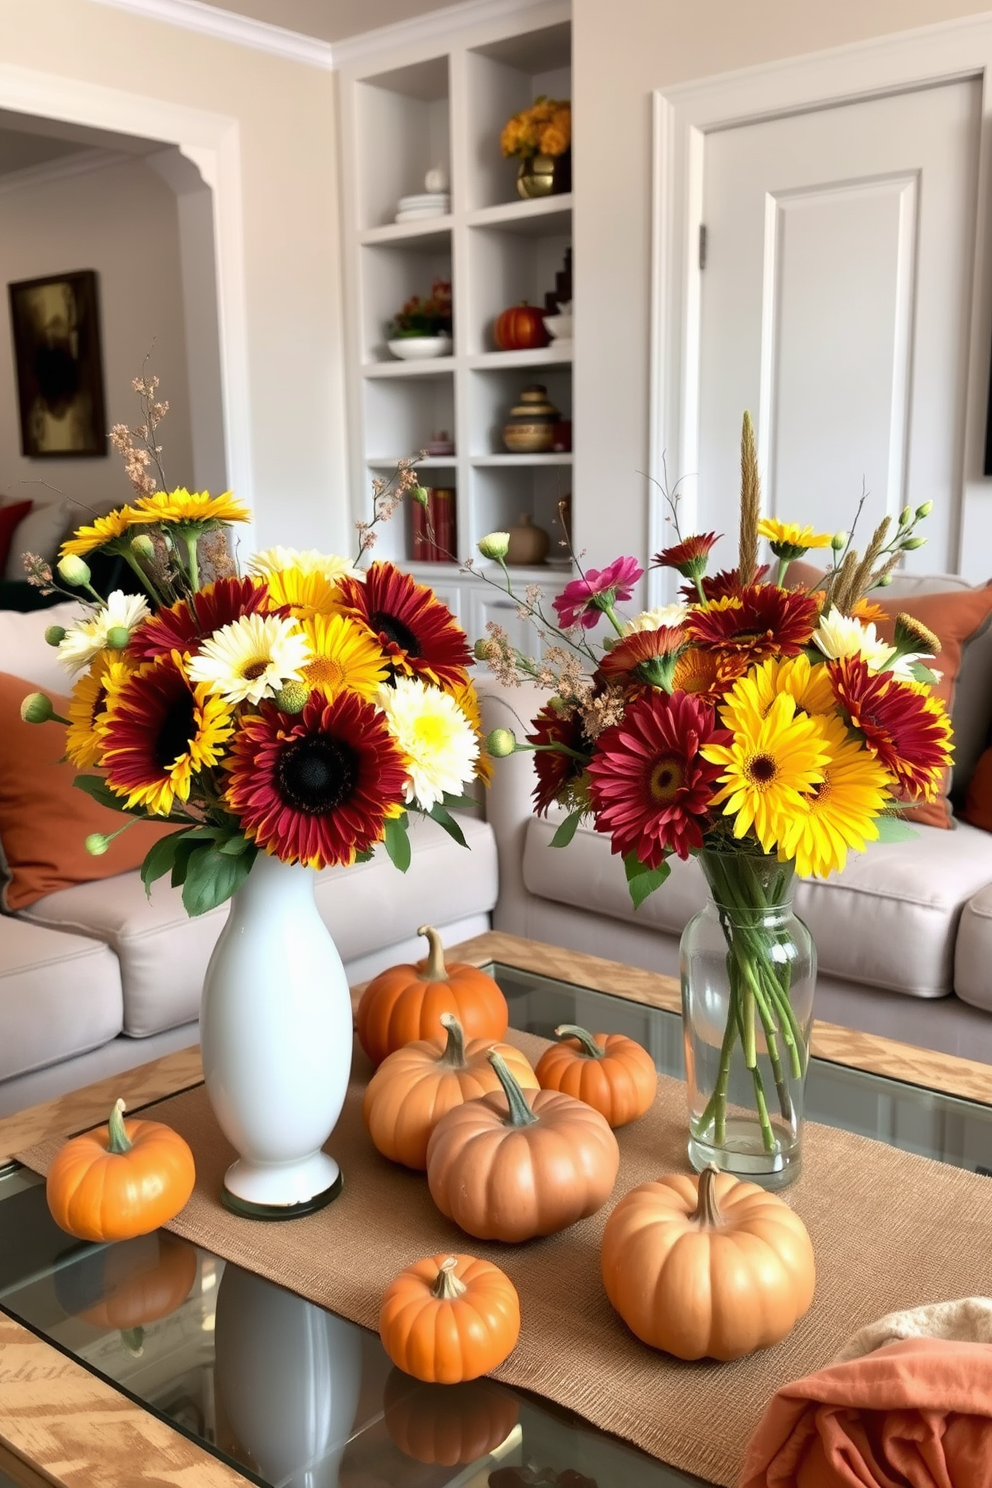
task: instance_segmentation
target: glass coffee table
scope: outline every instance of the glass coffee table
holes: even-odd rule
[[[393,1369],[375,1335],[164,1231],[112,1246],[73,1241],[50,1221],[42,1181],[13,1162],[0,1168],[0,1311],[21,1326],[27,1346],[58,1350],[210,1455],[218,1484],[243,1480],[273,1488],[613,1488],[656,1488],[699,1483],[539,1397],[486,1380],[455,1387],[424,1387]],[[815,1041],[806,1101],[809,1119],[852,1130],[901,1148],[984,1173],[992,1167],[992,1069],[837,1029],[821,1029]],[[562,1021],[626,1033],[648,1047],[662,1073],[683,1075],[677,987],[671,980],[502,935],[480,936],[454,954],[491,969],[509,1000],[511,1026],[546,1036]],[[0,1347],[0,1487],[61,1481],[57,1462],[34,1460],[4,1412],[3,1351]],[[180,1481],[204,1483],[203,1468]]]

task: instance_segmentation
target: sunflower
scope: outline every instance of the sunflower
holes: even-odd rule
[[[771,517],[759,519],[758,534],[768,540],[772,550],[778,557],[791,561],[799,558],[810,549],[820,549],[832,546],[833,534],[817,533],[812,527],[783,522]]]
[[[155,519],[129,506],[125,506],[102,516],[98,516],[92,524],[80,526],[71,538],[61,544],[60,557],[72,555],[81,556],[102,548],[117,544],[133,526],[147,524]]]
[[[314,549],[299,550],[278,545],[253,555],[247,562],[245,567],[250,574],[264,578],[292,569],[304,574],[320,574],[333,585],[345,576],[364,581],[365,571],[355,567],[351,560],[335,555],[325,554]]]
[[[898,793],[913,801],[930,801],[936,798],[944,770],[952,763],[951,728],[944,704],[919,684],[903,681],[890,672],[872,673],[862,657],[845,657],[827,664],[835,694],[854,726],[863,734],[866,744],[893,779]]]
[[[256,705],[264,696],[275,694],[287,681],[297,681],[302,668],[311,656],[310,646],[295,620],[275,615],[248,614],[223,627],[203,642],[198,653],[189,663],[190,680],[206,683],[211,691],[224,696],[231,703],[246,701]]]
[[[527,742],[535,747],[534,768],[537,779],[533,794],[535,812],[544,817],[553,804],[561,804],[570,810],[588,806],[586,771],[590,749],[582,728],[581,716],[574,710],[559,712],[553,704],[547,704],[539,710],[533,721],[533,732],[526,735]]]
[[[221,523],[250,521],[250,513],[229,491],[212,498],[208,492],[192,493],[183,487],[169,492],[157,492],[137,498],[135,505],[145,521],[167,524],[193,525],[203,528]]]
[[[700,644],[732,653],[747,654],[753,662],[770,655],[796,655],[809,640],[817,621],[817,605],[808,596],[794,591],[785,591],[772,584],[755,584],[742,588],[737,595],[715,601],[708,608],[692,610],[686,624],[690,637]]]
[[[795,699],[786,693],[780,693],[764,718],[745,712],[737,722],[730,744],[710,743],[702,747],[704,759],[723,768],[720,787],[713,799],[714,805],[725,802],[723,815],[734,816],[733,835],[742,839],[752,828],[764,852],[771,853],[797,815],[805,809],[801,798],[822,782],[828,757],[821,721],[796,711]]]
[[[192,687],[178,651],[142,665],[108,699],[103,730],[102,764],[106,767],[108,784],[121,796],[125,796],[128,809],[140,804],[155,815],[169,816],[175,799],[188,801],[193,775],[217,764],[234,729],[229,707],[223,700],[210,694],[205,686]]]
[[[170,606],[162,608],[141,623],[132,634],[129,650],[137,659],[144,661],[172,651],[195,652],[203,639],[246,615],[269,608],[268,591],[264,585],[257,585],[251,579],[221,578]]]
[[[299,621],[299,627],[309,644],[313,656],[300,668],[300,680],[311,690],[317,689],[328,702],[341,691],[347,689],[370,701],[374,700],[386,680],[387,664],[382,652],[365,627],[342,615],[327,615],[319,614]]]
[[[103,747],[102,727],[108,702],[136,670],[126,659],[119,659],[115,653],[104,652],[95,661],[88,672],[76,680],[67,712],[69,723],[66,734],[65,752],[69,761],[80,770],[99,764]]]
[[[255,582],[267,587],[271,607],[284,608],[293,616],[304,617],[337,613],[341,612],[341,595],[338,580],[315,568],[291,567],[270,572],[261,577],[256,576]]]
[[[379,640],[394,674],[413,676],[451,691],[467,680],[472,657],[463,633],[447,609],[427,586],[420,585],[390,562],[376,562],[369,567],[364,583],[346,577],[341,582],[341,612],[365,624]]]
[[[370,703],[347,691],[330,702],[313,693],[301,714],[289,717],[270,704],[263,704],[259,714],[244,718],[232,745],[226,801],[249,837],[283,862],[298,862],[319,869],[332,864],[348,865],[383,837],[387,819],[402,815],[407,766],[403,756],[389,734],[384,716]]]
[[[791,817],[779,841],[779,857],[794,860],[799,874],[824,878],[844,867],[848,850],[863,851],[869,841],[878,839],[879,831],[876,821],[889,795],[889,774],[859,740],[850,738],[843,722],[835,716],[822,722],[829,757],[823,768],[823,781],[802,797],[802,808]]]
[[[672,852],[684,859],[702,846],[720,766],[707,761],[700,752],[703,745],[720,736],[712,708],[686,693],[647,692],[629,705],[622,720],[599,737],[596,754],[589,766],[591,800],[597,830],[611,835],[614,854],[632,854],[648,868],[657,868]]]
[[[479,742],[469,720],[450,694],[415,679],[396,677],[391,687],[383,688],[379,699],[391,735],[407,760],[408,776],[405,788],[405,801],[429,812],[447,794],[460,795],[464,785],[472,779],[479,752]]]
[[[759,719],[766,717],[778,695],[786,693],[794,699],[797,712],[820,715],[835,715],[836,701],[830,677],[825,664],[811,664],[805,653],[790,659],[769,658],[740,678],[726,697],[720,716],[727,727],[736,729],[740,718],[747,713]]]

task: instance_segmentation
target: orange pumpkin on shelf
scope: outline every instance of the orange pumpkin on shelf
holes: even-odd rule
[[[360,1000],[356,1018],[356,1028],[361,1045],[374,1064],[379,1065],[387,1055],[415,1040],[444,1037],[441,1015],[447,1012],[456,1015],[468,1040],[483,1038],[495,1041],[504,1038],[508,1025],[508,1008],[503,994],[492,977],[466,962],[446,965],[440,935],[430,926],[422,926],[417,932],[428,939],[429,956],[415,964],[402,964],[383,971],[368,984]]]
[[[639,1043],[622,1034],[592,1034],[577,1025],[566,1024],[555,1028],[556,1039],[564,1040],[547,1049],[535,1068],[541,1088],[560,1091],[584,1101],[600,1112],[613,1128],[622,1126],[644,1115],[653,1103],[657,1090],[657,1072],[652,1058]]]
[[[601,1254],[602,1275],[609,1301],[641,1341],[689,1361],[707,1357],[729,1361],[782,1340],[810,1307],[816,1282],[812,1244],[802,1220],[778,1196],[709,1167],[697,1178],[674,1174],[635,1187],[616,1205],[605,1226]]]
[[[523,1092],[497,1053],[488,1054],[504,1090],[453,1107],[437,1124],[428,1145],[427,1168],[430,1192],[440,1212],[476,1238],[517,1242],[558,1231],[600,1209],[614,1187],[619,1164],[618,1142],[604,1118],[591,1105],[554,1091]]]
[[[47,1174],[46,1195],[53,1218],[63,1230],[79,1238],[97,1241],[126,1239],[152,1231],[172,1220],[188,1201],[195,1182],[194,1160],[189,1147],[180,1135],[160,1122],[123,1119],[125,1101],[116,1101],[107,1128],[87,1132],[66,1142],[56,1155]]]
[[[419,1260],[403,1270],[386,1288],[380,1309],[379,1328],[381,1342],[394,1365],[423,1382],[449,1384],[475,1379],[501,1364],[516,1345],[520,1329],[519,1297],[510,1279],[493,1263],[462,1254],[440,1254]]]
[[[395,1368],[387,1379],[383,1394],[383,1410],[385,1426],[391,1440],[406,1455],[420,1462],[451,1467],[478,1461],[503,1443],[516,1424],[519,1412],[517,1399],[511,1392],[484,1378],[447,1385],[417,1382]]]
[[[544,315],[542,311],[524,301],[503,311],[496,319],[493,329],[495,343],[498,350],[507,351],[540,348],[548,345],[550,338],[544,324]]]
[[[440,1018],[447,1040],[420,1040],[407,1044],[386,1057],[367,1086],[363,1102],[363,1118],[375,1146],[383,1156],[414,1169],[425,1170],[428,1141],[437,1121],[456,1105],[500,1088],[499,1079],[486,1055],[495,1046],[522,1087],[538,1089],[538,1078],[524,1055],[508,1044],[493,1045],[490,1039],[474,1039],[466,1045],[461,1025],[453,1014],[443,1013]]]

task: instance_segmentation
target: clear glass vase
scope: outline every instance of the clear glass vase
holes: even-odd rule
[[[793,911],[794,865],[741,848],[734,850],[703,850],[699,859],[711,890],[710,902],[686,926],[681,938],[680,961],[689,1118],[689,1158],[698,1172],[708,1164],[771,1189],[784,1187],[798,1176],[816,967],[815,947],[809,930]]]

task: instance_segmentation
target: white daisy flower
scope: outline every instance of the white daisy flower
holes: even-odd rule
[[[385,715],[390,734],[407,758],[409,774],[405,787],[406,804],[416,803],[427,812],[448,793],[459,795],[464,784],[472,779],[479,752],[478,739],[467,717],[451,696],[416,679],[396,677],[395,686],[382,689],[377,700]]]
[[[675,627],[683,624],[689,614],[690,606],[679,603],[673,603],[642,612],[622,625],[622,633],[624,637],[640,632],[656,630],[663,627]]]
[[[250,574],[261,577],[287,569],[296,569],[304,573],[319,573],[333,584],[345,576],[365,580],[365,571],[354,567],[350,560],[336,555],[328,555],[315,550],[298,550],[278,545],[254,555],[245,566]]]
[[[812,640],[828,659],[837,659],[845,657],[860,657],[872,672],[883,670],[893,651],[892,644],[878,637],[874,622],[865,623],[854,617],[846,616],[833,607],[821,617],[818,629],[813,633]]]
[[[291,617],[265,616],[253,612],[221,628],[202,644],[199,652],[187,665],[191,681],[207,683],[211,693],[219,694],[232,703],[246,701],[256,705],[263,697],[275,695],[287,682],[300,680],[299,671],[312,657],[312,646]]]
[[[59,660],[72,675],[85,667],[106,647],[109,632],[117,628],[130,632],[151,613],[143,596],[126,594],[122,591],[113,591],[104,605],[93,614],[69,628],[59,644],[57,654]]]

